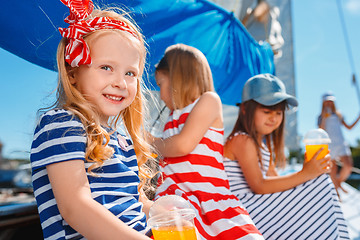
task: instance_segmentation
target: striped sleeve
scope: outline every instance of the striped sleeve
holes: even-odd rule
[[[86,137],[84,129],[79,119],[65,110],[51,110],[42,116],[35,130],[34,137],[31,149],[31,162],[33,171],[44,167],[49,164],[70,160],[77,160],[75,159],[85,160]]]

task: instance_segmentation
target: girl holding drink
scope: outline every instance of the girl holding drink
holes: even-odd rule
[[[242,100],[237,121],[224,147],[224,165],[229,179],[231,191],[237,196],[249,213],[255,224],[265,239],[348,239],[348,235],[346,225],[333,184],[327,174],[330,168],[330,156],[317,161],[320,150],[310,159],[304,162],[302,170],[298,172],[283,176],[278,176],[275,165],[283,166],[285,162],[283,133],[284,129],[284,111],[289,106],[298,106],[296,98],[286,93],[285,85],[276,77],[270,74],[260,74],[251,78],[245,83],[242,93]]]

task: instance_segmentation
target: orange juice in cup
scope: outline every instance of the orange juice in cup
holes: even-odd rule
[[[161,197],[155,201],[149,212],[150,217],[148,221],[148,225],[150,226],[155,240],[196,240],[197,238],[195,227],[193,220],[195,216],[195,211],[192,209],[187,201],[179,196],[173,195],[170,195]]]
[[[323,148],[319,154],[316,159],[318,160],[323,158],[327,155],[329,151],[328,149],[328,145],[331,141],[326,131],[325,130],[318,128],[320,129],[314,129],[307,132],[304,138],[305,149],[306,151],[307,157],[306,161],[309,161],[315,154],[320,148]]]
[[[321,152],[319,154],[316,159],[318,160],[324,158],[328,153],[328,144],[315,144],[311,145],[306,145],[305,147],[307,155],[307,161],[309,161],[315,154],[320,148],[323,148]]]
[[[196,235],[195,228],[194,226],[179,226],[181,227],[175,226],[165,226],[163,227],[154,228],[152,229],[153,235],[155,240],[195,240],[197,239]]]

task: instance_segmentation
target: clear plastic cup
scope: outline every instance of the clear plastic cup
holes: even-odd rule
[[[321,147],[323,149],[319,154],[316,159],[318,160],[324,158],[328,153],[328,145],[331,141],[326,131],[320,128],[316,129],[314,129],[309,131],[305,134],[303,142],[304,142],[306,151],[307,157],[306,161],[309,161]]]
[[[173,195],[170,195],[161,197],[155,201],[149,212],[150,217],[147,224],[151,227],[153,235],[155,240],[196,240],[197,238],[194,223],[195,211],[191,207],[187,201],[179,196]]]

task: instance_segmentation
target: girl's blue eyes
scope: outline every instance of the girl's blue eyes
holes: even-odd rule
[[[135,76],[135,73],[131,72],[128,72],[125,74],[132,77]]]
[[[111,69],[111,67],[109,66],[102,66],[101,69],[108,71],[112,70]]]
[[[106,71],[112,71],[112,67],[110,66],[101,66],[101,70],[102,69]],[[124,75],[129,76],[133,77],[137,75],[133,72],[130,71],[128,72]]]

